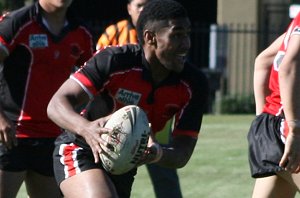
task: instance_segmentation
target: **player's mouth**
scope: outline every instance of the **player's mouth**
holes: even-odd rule
[[[186,59],[187,53],[178,53],[180,54],[176,54],[176,59],[181,62],[184,62]]]

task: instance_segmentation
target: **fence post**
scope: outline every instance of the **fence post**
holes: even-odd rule
[[[209,68],[212,69],[216,69],[217,59],[217,26],[216,24],[212,24],[211,26],[210,24],[210,31],[209,48]]]

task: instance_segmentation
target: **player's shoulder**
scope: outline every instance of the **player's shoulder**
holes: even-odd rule
[[[110,37],[114,37],[114,35],[118,34],[118,33],[123,31],[128,26],[129,22],[127,19],[123,19],[125,20],[121,20],[115,23],[111,24],[105,28],[105,33],[106,35],[110,35]]]
[[[93,35],[94,33],[92,29],[89,25],[85,23],[80,21],[81,20],[77,20],[76,22],[71,25],[71,29],[75,30],[72,32],[77,32],[74,34],[78,34],[77,37],[77,39],[79,39],[83,41],[84,42],[93,42]]]
[[[89,34],[93,34],[93,28],[88,21],[83,18],[80,16],[78,14],[74,9],[68,9],[66,16],[68,21],[68,25],[71,30],[75,30],[76,29],[78,31],[82,31],[84,33]]]
[[[142,49],[139,45],[127,44],[129,45],[119,46],[107,46],[104,48],[100,50],[98,50],[92,59],[95,65],[96,65],[101,68],[110,68],[111,71],[123,69],[127,69],[138,66],[142,64]]]
[[[37,9],[38,9],[36,4],[32,4],[34,5],[25,6],[19,9],[9,12],[3,16],[0,24],[7,23],[11,23],[17,26],[20,26],[35,18],[36,17],[38,12]]]
[[[130,20],[124,19],[117,22],[117,24],[118,27],[123,27],[128,25],[129,21]]]
[[[142,48],[140,45],[132,44],[126,44],[128,45],[118,46],[107,46],[97,52],[96,55],[97,56],[100,58],[104,56],[108,56],[112,57],[115,61],[124,61],[132,59],[141,57],[142,53]]]
[[[36,19],[37,13],[37,9],[36,4],[32,5],[23,7],[17,10],[12,11],[7,13],[1,17],[0,22],[0,35],[6,42],[10,42],[11,39],[19,32],[25,29],[26,28],[21,28],[32,21]]]

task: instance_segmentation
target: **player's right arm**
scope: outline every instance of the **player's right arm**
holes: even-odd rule
[[[9,149],[12,148],[13,145],[16,145],[16,141],[15,132],[16,134],[15,130],[16,130],[14,125],[12,121],[6,116],[1,106],[1,102],[0,105],[0,143],[1,143]]]
[[[3,75],[3,69],[4,65],[3,63],[5,59],[19,42],[15,40],[13,43],[12,41],[21,28],[22,25],[30,20],[30,16],[25,14],[28,12],[23,12],[23,14],[19,14],[21,13],[17,11],[15,12],[7,13],[0,17],[0,78],[4,78]],[[0,142],[8,148],[10,148],[14,145],[16,145],[17,141],[15,136],[16,132],[15,125],[7,116],[4,112],[3,105],[2,107],[2,102],[0,99]]]
[[[256,107],[256,115],[258,115],[263,112],[262,111],[265,104],[265,100],[266,96],[270,93],[268,86],[269,82],[269,77],[271,69],[270,69],[272,65],[274,59],[283,41],[285,33],[279,37],[267,48],[258,55],[255,60],[254,69],[254,92]]]
[[[8,148],[12,148],[12,146],[16,144],[16,140],[15,133],[16,133],[14,124],[13,123],[5,114],[3,109],[1,105],[1,100],[0,103],[0,142]],[[6,47],[0,43],[0,76],[3,76],[3,63],[4,59],[8,56],[8,53]]]
[[[300,146],[300,102],[299,104],[300,96],[300,92],[299,88],[300,80],[300,56],[299,58],[300,50],[300,32],[297,26],[292,34],[289,39],[289,41],[285,56],[284,56],[280,65],[278,73],[280,92],[281,102],[283,106],[283,110],[288,127],[289,131],[285,142],[284,153],[280,162],[280,166],[293,173],[300,173],[300,152],[299,154]]]
[[[85,91],[76,81],[72,79],[68,79],[58,90],[54,95],[50,101],[48,105],[47,112],[49,118],[62,128],[74,133],[75,134],[82,136],[89,145],[93,153],[95,159],[95,163],[98,163],[100,161],[99,154],[102,150],[100,146],[105,146],[105,142],[100,138],[100,134],[110,132],[108,129],[103,128],[104,123],[105,123],[107,118],[103,118],[90,122],[85,118],[75,111],[76,108],[89,101],[89,96]]]

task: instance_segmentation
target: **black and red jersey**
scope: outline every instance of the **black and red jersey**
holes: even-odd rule
[[[187,63],[185,65],[183,71],[179,73],[171,72],[167,78],[159,84],[154,84],[152,80],[151,74],[141,46],[129,44],[121,47],[108,47],[96,54],[79,70],[71,76],[91,97],[99,93],[106,93],[112,97],[113,101],[112,111],[131,104],[140,106],[147,114],[148,118],[151,123],[153,132],[159,132],[165,125],[175,114],[176,118],[175,128],[173,132],[173,136],[181,135],[185,135],[197,138],[201,126],[202,118],[208,96],[208,83],[204,74],[197,68]]]
[[[81,25],[68,12],[68,19],[64,28],[59,35],[54,35],[48,30],[46,21],[42,18],[40,5],[37,3],[12,12],[8,14],[0,19],[0,47],[6,51],[8,55],[0,69],[0,102],[5,114],[17,124],[17,137],[55,137],[60,133],[60,129],[48,119],[46,111],[48,103],[53,95],[60,86],[69,76],[74,66],[81,65],[92,56],[93,50],[92,36],[85,27]]]

